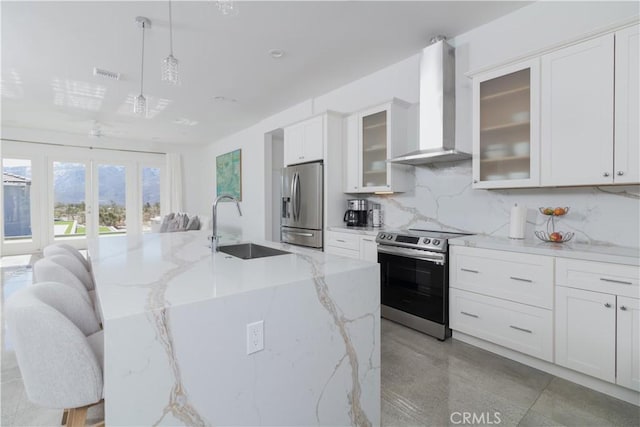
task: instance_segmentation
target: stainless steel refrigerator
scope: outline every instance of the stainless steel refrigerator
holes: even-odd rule
[[[281,220],[281,242],[316,248],[323,248],[323,164],[318,162],[285,167],[283,170],[282,183]]]

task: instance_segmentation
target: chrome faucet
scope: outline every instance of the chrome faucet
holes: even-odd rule
[[[228,194],[222,194],[215,199],[212,206],[212,228],[211,245],[211,249],[213,253],[218,252],[218,241],[219,237],[217,234],[217,205],[221,200],[226,199],[230,200],[235,202],[240,216],[242,216],[242,212],[238,200],[232,196]]]

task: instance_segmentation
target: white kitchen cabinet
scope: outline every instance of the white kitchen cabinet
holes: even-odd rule
[[[629,184],[640,184],[640,25],[629,27],[557,49],[526,61],[474,75],[473,80],[473,188],[503,188]]]
[[[360,259],[360,252],[356,250],[346,249],[341,247],[333,246],[325,246],[325,252],[329,254],[340,256],[357,259]]]
[[[360,258],[367,261],[374,262],[378,262],[377,244],[374,236],[361,236],[360,241]]]
[[[323,144],[324,140],[323,129],[323,116],[318,116],[284,128],[284,160],[285,166],[296,164],[309,162],[323,159]]]
[[[345,233],[333,231],[327,231],[325,234],[325,247],[336,247],[357,252],[359,253],[360,247],[360,236],[356,234],[350,233]]]
[[[640,299],[559,286],[556,290],[556,363],[580,372],[635,390],[640,392]]]
[[[553,305],[554,261],[553,257],[458,246],[450,246],[450,328],[549,362],[553,362]]]
[[[337,255],[360,259],[372,262],[377,262],[377,244],[375,241],[375,236],[354,234],[356,233],[340,232],[330,230],[325,233],[325,252]]]
[[[615,33],[615,136],[614,165],[613,174],[615,183],[640,183],[640,110],[639,106],[640,88],[640,69],[639,65],[640,47],[640,24],[621,30]]]
[[[473,160],[473,188],[487,188],[531,187],[539,185],[539,122],[540,74],[539,59],[537,58],[475,76],[473,80]]]
[[[453,246],[449,249],[451,254],[450,275],[450,286],[467,291],[484,294],[490,296],[544,308],[549,310],[553,308],[554,278],[554,257],[458,246]]]
[[[542,57],[541,124],[541,182],[543,186],[622,184],[640,183],[640,69],[639,65],[640,45],[640,25],[630,27],[547,54]]]
[[[616,363],[617,369],[616,382],[620,385],[640,392],[640,299],[617,296],[617,359]]]
[[[453,330],[466,333],[546,361],[553,361],[553,316],[552,311],[524,304],[515,303],[501,299],[452,288],[450,292],[450,326]]]
[[[346,193],[356,193],[360,192],[360,175],[359,158],[358,127],[359,119],[357,114],[354,114],[347,117],[345,121],[346,143],[344,148],[343,167],[343,175],[344,179],[343,184],[343,191]]]
[[[388,159],[404,154],[409,151],[407,139],[407,113],[408,103],[395,99],[390,102],[353,114],[347,118],[346,129],[347,142],[345,146],[344,159],[344,176],[343,189],[345,193],[378,193],[401,192],[409,189],[410,175],[409,166],[387,162]]]
[[[558,364],[635,390],[640,391],[640,267],[628,265],[563,258],[558,257],[556,261],[556,360]]]
[[[607,294],[559,286],[556,289],[556,304],[555,323],[556,337],[555,341],[556,351],[556,364],[614,383],[616,378],[616,296]]]
[[[636,266],[562,258],[558,257],[556,260],[556,285],[571,287],[598,292],[619,295],[634,298],[640,298],[640,267]]]

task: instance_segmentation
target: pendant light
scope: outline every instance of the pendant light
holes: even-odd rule
[[[169,56],[164,59],[162,65],[161,79],[171,84],[176,85],[178,84],[178,60],[173,56],[172,21],[172,15],[171,0],[169,0],[169,13],[170,35],[170,52]]]
[[[140,86],[140,93],[134,100],[133,110],[135,114],[146,117],[147,109],[147,103],[146,99],[143,94],[143,84],[144,62],[144,39],[145,29],[151,26],[151,21],[147,18],[139,16],[135,18],[137,24],[141,27],[142,31],[142,38],[141,61]]]

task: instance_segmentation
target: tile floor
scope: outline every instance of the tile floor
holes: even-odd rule
[[[502,357],[455,340],[442,342],[392,322],[382,320],[382,425],[387,426],[498,425],[503,426],[640,426],[640,408]],[[31,404],[26,397],[10,340],[5,336],[2,322],[1,400],[1,426],[59,426],[61,411],[44,409]],[[32,282],[32,274],[29,264],[33,261],[30,256],[1,258],[0,263],[2,303],[14,292]],[[95,412],[89,416],[95,418],[100,416]]]
[[[382,392],[382,424],[388,426],[432,426],[461,425],[465,411],[470,418],[476,413],[476,425],[527,426],[640,426],[640,407],[619,400],[456,340],[443,342],[384,319],[382,325]]]

